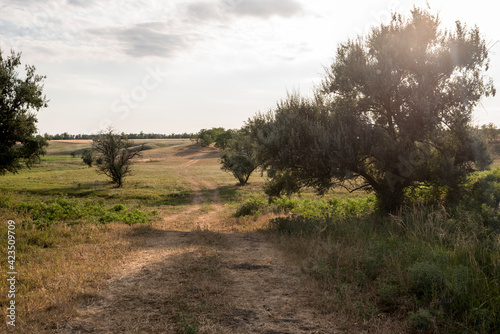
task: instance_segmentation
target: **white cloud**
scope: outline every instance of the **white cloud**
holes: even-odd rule
[[[133,57],[141,57],[154,56],[167,58],[171,58],[178,55],[182,52],[187,50],[194,43],[197,38],[188,33],[182,34],[172,33],[168,32],[164,23],[160,22],[148,22],[146,23],[136,24],[131,26],[95,29],[88,30],[97,38],[104,38],[109,40],[111,44],[118,43],[126,54]]]
[[[242,16],[250,16],[262,18],[268,18],[274,16],[278,16],[288,18],[300,14],[303,10],[302,5],[294,0],[225,0],[224,2],[230,12]]]
[[[211,118],[215,125],[229,119],[245,119],[259,109],[266,110],[289,89],[300,88],[304,94],[310,89],[308,83],[322,76],[322,66],[330,64],[338,43],[365,32],[388,16],[393,6],[406,15],[412,7],[401,0],[348,2],[340,4],[329,0],[88,0],[2,0],[0,4],[0,48],[6,53],[10,47],[22,52],[22,61],[36,66],[40,74],[47,75],[46,86],[47,96],[51,101],[47,115],[67,113],[87,117],[93,112],[98,124],[103,117],[114,119],[118,116],[109,111],[112,102],[142,82],[148,66],[159,66],[169,75],[158,89],[150,94],[132,114],[136,113],[146,120],[152,115],[158,119],[177,117],[180,123],[164,131],[183,131],[192,125],[192,119],[199,119],[201,124]],[[469,7],[465,2],[449,3],[443,0],[429,0],[441,13],[444,21],[458,19],[478,25],[487,38],[493,42],[498,39],[494,11],[483,6]],[[55,129],[58,119],[42,116],[40,126],[51,126],[50,132],[79,131],[68,129],[65,122]],[[491,75],[498,75],[498,52],[499,44],[492,49]],[[148,130],[132,120],[132,116],[122,124],[132,131]],[[162,131],[158,120],[155,131]],[[222,112],[220,119],[212,116]],[[73,126],[78,129],[79,121]]]

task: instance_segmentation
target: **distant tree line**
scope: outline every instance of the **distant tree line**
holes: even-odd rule
[[[178,133],[180,134],[173,133],[169,134],[149,133],[145,133],[141,131],[140,133],[131,133],[127,134],[123,132],[120,135],[129,139],[190,139],[195,137],[197,135],[190,133]],[[79,140],[92,139],[96,136],[92,134],[70,134],[67,132],[62,133],[53,135],[45,134],[45,137],[51,140]]]
[[[491,122],[487,124],[483,124],[480,128],[482,134],[484,138],[485,139],[490,142],[496,142],[499,132],[499,130],[495,124]]]

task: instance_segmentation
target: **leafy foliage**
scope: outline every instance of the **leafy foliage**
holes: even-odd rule
[[[270,202],[261,197],[256,196],[252,196],[238,207],[235,217],[253,215],[266,212],[291,213],[294,217],[285,217],[277,220],[289,221],[293,223],[297,217],[301,216],[319,221],[327,219],[342,219],[348,217],[356,217],[365,215],[373,212],[374,206],[374,201],[372,197],[359,198],[355,199],[351,198],[343,199],[334,198],[327,200],[296,199],[283,197],[277,198]],[[272,219],[271,225],[274,224]]]
[[[94,153],[92,149],[90,148],[88,149],[84,149],[82,152],[81,157],[83,162],[91,168],[94,161]]]
[[[34,66],[25,65],[25,78],[19,78],[17,68],[21,64],[20,53],[16,54],[12,51],[10,56],[4,57],[0,49],[0,175],[10,172],[14,173],[21,168],[23,164],[29,167],[35,162],[39,161],[40,156],[44,154],[44,148],[48,145],[46,137],[36,136],[37,130],[36,126],[37,120],[35,112],[47,106],[48,101],[42,92],[44,76],[36,75]]]
[[[479,213],[483,219],[483,223],[487,226],[493,227],[497,230],[500,229],[500,168],[496,168],[495,170],[478,173],[470,177],[466,185],[466,193],[463,200],[460,204],[460,206],[472,212]]]
[[[231,134],[231,138],[227,143],[225,148],[220,158],[220,161],[222,165],[221,169],[232,173],[241,185],[245,185],[253,171],[258,168],[258,164],[255,153],[255,143],[249,135],[247,130],[244,128]]]
[[[200,130],[196,137],[197,141],[204,147],[209,146],[212,144],[216,143],[219,148],[224,148],[227,141],[230,137],[231,130],[227,130],[227,132],[224,128],[220,127],[219,128],[205,129]]]
[[[230,142],[234,137],[236,135],[234,130],[228,129],[218,134],[215,138],[215,147],[219,148],[222,150],[226,150]]]
[[[392,21],[372,30],[368,36],[348,41],[339,46],[335,60],[327,71],[322,86],[313,99],[308,99],[292,94],[268,114],[257,116],[248,123],[258,144],[258,160],[282,180],[273,187],[272,195],[280,195],[279,184],[284,185],[283,192],[310,186],[322,193],[334,186],[343,186],[351,190],[363,189],[375,192],[380,209],[394,212],[403,202],[406,189],[424,184],[446,187],[451,200],[461,197],[460,187],[472,170],[484,168],[491,162],[486,147],[479,134],[471,125],[472,112],[482,97],[496,94],[492,81],[485,78],[481,72],[488,70],[488,50],[477,28],[470,29],[458,22],[454,31],[440,31],[438,18],[425,11],[414,9],[410,18],[394,15]]]
[[[77,224],[81,221],[92,221],[104,224],[112,222],[122,222],[130,225],[134,224],[150,222],[155,212],[146,212],[135,208],[130,210],[121,204],[117,204],[111,207],[106,207],[103,202],[98,202],[74,200],[63,197],[59,197],[45,201],[39,200],[9,205],[17,212],[21,214],[27,214],[31,220],[30,224],[34,224],[40,228],[46,227],[56,222],[65,222],[68,224]]]
[[[142,150],[144,150],[144,145],[137,147],[133,147],[134,145],[131,141],[121,135],[113,133],[112,129],[108,129],[106,132],[102,132],[93,139],[92,149],[97,155],[97,171],[99,174],[103,174],[111,178],[112,182],[116,184],[118,187],[122,187],[124,178],[132,173],[131,164],[132,166],[132,159],[140,155]]]
[[[240,205],[235,213],[235,217],[239,217],[253,215],[257,214],[260,210],[266,207],[266,205],[265,201],[261,198],[254,196],[252,196],[244,203]]]
[[[409,315],[409,321],[411,325],[420,331],[424,331],[430,328],[432,324],[432,317],[429,311],[423,309],[419,309],[416,313],[410,312]]]

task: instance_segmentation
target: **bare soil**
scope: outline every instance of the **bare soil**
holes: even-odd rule
[[[179,163],[176,171],[190,182],[195,194],[192,205],[180,212],[163,217],[162,221],[143,231],[144,243],[140,249],[131,253],[115,272],[102,290],[84,294],[80,297],[77,317],[64,324],[57,333],[257,333],[274,334],[297,333],[366,333],[362,324],[349,323],[347,318],[334,314],[325,314],[311,304],[311,285],[299,267],[289,262],[264,232],[235,232],[237,222],[220,202],[218,190],[210,181],[190,174],[190,167],[196,164],[202,156],[211,153],[206,151],[190,152],[178,156]],[[209,202],[209,210],[203,204]]]

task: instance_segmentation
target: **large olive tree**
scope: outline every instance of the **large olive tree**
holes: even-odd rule
[[[472,113],[482,97],[496,94],[492,83],[482,73],[488,69],[488,49],[477,28],[469,29],[457,21],[454,31],[439,30],[439,18],[426,11],[414,9],[408,19],[394,14],[391,22],[372,29],[370,34],[339,45],[335,59],[327,71],[321,87],[313,99],[306,99],[292,94],[268,114],[258,116],[248,122],[260,144],[258,154],[260,160],[277,176],[287,175],[293,182],[275,184],[288,184],[288,189],[295,190],[305,186],[313,186],[322,192],[335,185],[343,185],[350,189],[363,189],[374,191],[381,209],[390,211],[400,206],[404,198],[406,189],[424,184],[442,186],[449,189],[449,194],[454,194],[470,171],[487,166],[490,161],[485,145],[471,125]]]
[[[15,172],[24,165],[29,166],[36,162],[44,152],[47,142],[46,138],[37,135],[37,124],[36,112],[47,106],[47,100],[43,92],[43,79],[46,77],[35,74],[35,66],[25,65],[25,72],[21,76],[17,69],[21,64],[21,54],[12,51],[10,55],[5,56],[0,49],[0,175],[9,172]]]

